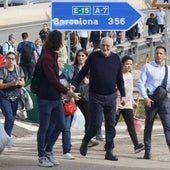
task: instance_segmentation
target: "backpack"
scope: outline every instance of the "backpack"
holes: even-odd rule
[[[31,63],[31,60],[34,55],[34,51],[32,47],[31,46],[31,42],[22,42],[21,56],[21,60],[22,64],[27,64]]]
[[[31,79],[30,89],[32,93],[37,94],[38,94],[39,90],[39,88],[41,85],[41,81],[43,78],[44,77],[43,70],[40,64],[36,63],[33,75]]]
[[[16,65],[15,64],[16,73],[19,78],[21,74],[20,67],[21,66]],[[7,78],[8,74],[7,68],[4,66],[3,65],[4,78]]]
[[[3,55],[3,45],[0,45],[0,54]],[[9,42],[5,42],[4,45],[5,43],[8,44],[8,50],[9,52],[10,46]]]
[[[0,54],[3,55],[3,47],[4,46],[0,45]]]

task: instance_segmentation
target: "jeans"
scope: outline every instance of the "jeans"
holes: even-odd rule
[[[156,32],[156,28],[152,28],[148,29],[148,35],[154,35]]]
[[[138,145],[138,141],[134,125],[133,116],[133,110],[131,109],[119,109],[119,114],[116,115],[116,124],[117,124],[121,114],[122,114],[123,117],[128,128],[128,132],[134,145],[134,146]]]
[[[170,99],[168,98],[166,98],[160,105],[158,104],[154,104],[154,102],[150,108],[146,107],[145,108],[145,114],[146,116],[145,121],[144,138],[145,150],[151,151],[151,137],[153,125],[156,114],[158,113],[160,117],[160,119],[162,123],[165,136],[167,144],[170,151],[170,103]]]
[[[4,127],[5,130],[8,135],[11,136],[12,131],[14,124],[14,120],[15,122],[16,115],[18,104],[18,100],[12,101],[7,100],[6,98],[0,97],[0,107],[5,118]]]
[[[63,154],[69,153],[71,149],[71,145],[72,147],[71,142],[71,131],[70,127],[71,128],[72,117],[70,114],[69,116],[65,116],[65,127],[63,131],[62,132],[62,143],[63,147],[62,145],[63,149]]]
[[[106,139],[106,143],[105,147],[106,151],[110,150],[114,148],[114,143],[113,139],[114,139],[116,133],[115,129],[115,125],[116,107],[116,97],[117,97],[116,93],[115,93],[108,95],[102,95],[91,93],[89,95],[89,104],[90,122],[88,130],[83,139],[84,141],[89,142],[97,133],[97,131],[101,126],[103,118],[103,113],[104,115],[105,121]]]
[[[53,147],[60,134],[64,128],[65,127],[65,123],[64,112],[62,102],[61,100],[51,101],[47,100],[43,100],[38,98],[37,100],[39,109],[39,127],[37,135],[37,142],[38,156],[41,157],[45,155],[45,152],[52,152]]]

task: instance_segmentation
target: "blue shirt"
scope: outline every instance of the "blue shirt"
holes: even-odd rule
[[[30,44],[31,47],[34,52],[36,52],[36,47],[34,43],[30,41],[22,41],[24,42],[20,42],[17,47],[17,51],[21,54],[21,52],[23,47],[23,43],[26,44]],[[35,60],[35,58],[36,57],[32,56],[31,62],[33,63],[37,62]],[[22,63],[24,62],[22,60],[21,57],[19,62]]]
[[[120,59],[118,55],[111,52],[111,53],[109,57],[104,57],[101,51],[97,51],[91,53],[86,61],[86,62],[83,68],[82,68],[77,76],[76,80],[73,83],[74,86],[75,84],[76,88],[86,75],[87,75],[88,71],[90,71],[89,84],[89,92],[92,92],[98,94],[104,95],[108,95],[113,93],[117,91],[115,90],[118,88],[122,97],[126,96],[125,95],[124,82],[121,67]]]
[[[148,97],[147,90],[148,88],[149,94],[150,95],[152,95],[156,88],[161,85],[165,76],[165,65],[161,66],[161,67],[157,65],[155,61],[152,61],[148,63],[143,66],[138,82],[138,89],[140,94],[143,98],[147,98]],[[169,73],[168,75],[167,84],[166,88],[167,88],[168,91],[170,88],[170,75]],[[170,70],[170,68],[168,65],[168,74],[169,72]]]

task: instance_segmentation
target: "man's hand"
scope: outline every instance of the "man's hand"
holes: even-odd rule
[[[68,90],[66,94],[67,95],[71,98],[75,98],[73,99],[78,100],[82,97],[80,97],[80,93],[76,93],[71,90]]]
[[[77,88],[73,85],[71,83],[69,88],[72,92],[73,91]]]
[[[151,107],[151,105],[153,101],[154,100],[152,100],[149,98],[144,98],[144,106],[149,107]]]
[[[121,97],[120,102],[123,107],[126,103],[125,102],[125,97]]]

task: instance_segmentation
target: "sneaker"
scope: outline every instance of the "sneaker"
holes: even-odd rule
[[[59,161],[54,158],[53,153],[49,152],[46,152],[46,156],[49,160],[49,161],[55,165],[59,165],[60,164]]]
[[[103,135],[96,135],[96,140],[100,141],[104,141],[104,139]]]
[[[76,158],[69,153],[67,153],[63,155],[62,159],[72,160]]]
[[[38,165],[42,167],[52,167],[55,165],[51,162],[50,162],[48,158],[44,156],[43,157],[39,157],[38,160]]]
[[[144,145],[141,143],[137,145],[134,147],[134,152],[137,153],[138,153],[145,149]]]
[[[91,139],[88,144],[88,147],[93,147],[99,145],[99,142],[95,141],[97,140]]]
[[[8,149],[11,149],[13,145],[13,140],[10,136],[10,138],[6,146]]]

